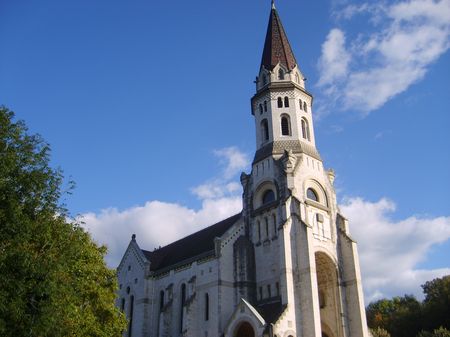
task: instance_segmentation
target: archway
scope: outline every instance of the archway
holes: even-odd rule
[[[253,328],[250,323],[246,322],[244,322],[240,324],[236,330],[236,333],[233,335],[236,337],[255,337],[255,333]]]
[[[340,305],[338,285],[338,273],[336,264],[326,253],[319,252],[315,254],[317,276],[319,304],[320,308],[320,316],[322,335],[324,337],[337,337],[342,336],[340,324]]]

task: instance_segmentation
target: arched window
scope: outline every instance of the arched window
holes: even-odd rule
[[[264,101],[264,111],[267,112],[267,101]]]
[[[263,119],[261,123],[262,140],[264,141],[268,141],[269,139],[269,134],[268,123],[267,119]]]
[[[309,127],[308,123],[306,119],[302,118],[301,123],[302,131],[302,135],[304,139],[310,140],[310,136]]]
[[[295,76],[295,81],[298,83],[300,83],[300,79],[298,73],[296,73]]]
[[[160,292],[160,310],[161,312],[164,306],[164,292],[162,289]]]
[[[205,293],[205,321],[208,321],[209,319],[209,297],[208,293]]]
[[[124,312],[125,308],[125,298],[122,298],[121,301],[121,311]]]
[[[284,114],[281,118],[281,127],[282,135],[285,136],[289,136],[291,135],[290,128],[290,123],[289,116],[285,115]]]
[[[181,286],[181,290],[180,307],[180,327],[179,331],[182,332],[183,328],[184,310],[185,303],[186,299],[186,285],[183,283]]]
[[[278,72],[278,79],[280,80],[284,80],[284,71],[281,67]]]
[[[303,103],[301,99],[299,99],[299,102],[300,110],[303,110]]]
[[[308,188],[307,191],[307,198],[314,201],[319,202],[319,199],[317,194],[312,188]]]
[[[289,107],[289,99],[286,95],[284,98],[284,107]]]
[[[306,113],[308,111],[306,102],[303,102],[303,109]]]
[[[259,106],[259,111],[261,115],[263,112],[263,107],[260,103]]]
[[[283,106],[283,101],[281,97],[278,97],[277,102],[277,104],[278,108],[282,108]]]
[[[269,189],[263,194],[262,201],[263,205],[274,201],[275,199],[275,195],[273,191]]]

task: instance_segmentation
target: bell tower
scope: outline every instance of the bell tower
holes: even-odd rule
[[[325,169],[316,145],[313,124],[313,96],[305,89],[305,78],[297,62],[273,1],[259,71],[255,82],[257,91],[251,99],[252,114],[255,120],[256,138],[256,152],[253,160],[251,174],[241,174],[241,182],[243,186],[243,214],[247,235],[254,248],[255,271],[246,291],[246,299],[262,312],[269,312],[273,314],[272,336],[333,337],[368,337],[356,242],[350,237],[347,220],[339,213],[333,184],[335,172]]]

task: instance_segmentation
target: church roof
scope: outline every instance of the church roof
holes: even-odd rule
[[[241,213],[239,213],[197,232],[172,243],[154,251],[141,250],[150,262],[150,271],[159,271],[186,261],[213,255],[215,247],[214,244],[214,239],[217,237],[221,237],[230,227],[238,221],[241,216]]]
[[[277,321],[280,317],[287,307],[288,306],[282,304],[280,299],[280,301],[272,302],[261,304],[256,307],[257,311],[259,312],[266,322],[272,323],[276,323]]]
[[[272,70],[279,62],[289,71],[293,69],[297,63],[280,19],[276,9],[274,5],[272,5],[265,41],[261,63],[261,67],[264,67],[268,70]]]

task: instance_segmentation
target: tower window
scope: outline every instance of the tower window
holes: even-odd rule
[[[268,220],[267,218],[263,219],[265,220],[265,226],[266,238],[269,239],[269,225]]]
[[[306,113],[308,110],[306,102],[303,102],[303,109]]]
[[[296,73],[295,76],[295,81],[298,83],[300,83],[300,79],[298,73]]]
[[[284,80],[284,71],[281,67],[278,72],[278,79],[280,80]]]
[[[282,108],[283,106],[283,101],[281,97],[278,97],[277,102],[277,104],[278,108]]]
[[[290,125],[289,116],[284,115],[284,116],[281,117],[281,127],[282,135],[285,136],[290,136],[291,134],[290,129]]]
[[[262,81],[263,79],[263,85],[266,85],[267,83],[267,78],[266,74],[263,74]]]
[[[274,201],[275,199],[275,195],[273,191],[271,190],[267,190],[263,195],[262,201],[263,205]]]
[[[304,139],[310,140],[310,134],[309,127],[308,123],[306,119],[302,118],[301,123],[302,131],[302,135]]]
[[[279,282],[276,282],[276,295],[279,296],[280,295],[280,291]]]
[[[259,111],[261,115],[263,112],[263,107],[260,103],[259,106]]]
[[[267,286],[268,296],[268,298],[271,298],[272,297],[271,292],[271,286],[269,283]]]
[[[286,95],[284,98],[284,105],[285,107],[289,107],[289,99]]]
[[[312,188],[308,188],[307,191],[307,198],[314,201],[319,202],[319,199],[317,194]]]
[[[264,101],[264,111],[267,112],[267,101]]]
[[[269,134],[268,123],[267,119],[263,119],[261,123],[261,127],[262,137],[263,141],[268,141],[269,139]]]
[[[300,110],[303,110],[303,103],[301,99],[299,99],[299,102]]]

